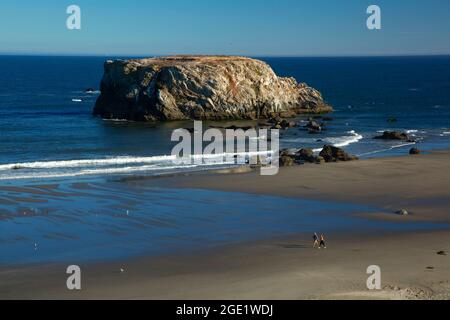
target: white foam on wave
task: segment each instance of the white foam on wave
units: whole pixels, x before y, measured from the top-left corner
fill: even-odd
[[[357,133],[354,130],[347,132],[351,135],[349,136],[340,137],[336,138],[330,138],[325,140],[332,144],[336,147],[342,147],[347,146],[351,144],[359,142],[363,137],[363,136]]]
[[[410,129],[406,130],[400,129],[386,129],[384,130],[377,130],[377,133],[383,133],[387,131],[396,131],[405,132],[407,134],[413,135],[417,133],[425,134],[426,132],[426,131],[415,129]]]
[[[316,138],[297,138],[287,139],[283,139],[284,142],[295,143],[301,144],[308,143],[314,143],[318,141],[318,140],[317,136]]]
[[[344,147],[358,142],[363,139],[363,136],[353,130],[350,131],[346,133],[350,134],[346,136],[327,138],[323,139],[324,144],[330,144],[334,146],[335,147]],[[318,149],[313,149],[314,152],[319,152],[323,149],[322,148]]]
[[[0,175],[0,180],[9,180],[32,179],[58,178],[97,175],[120,174],[125,173],[135,173],[156,170],[173,170],[182,168],[187,169],[194,168],[198,165],[189,165],[175,166],[159,167],[149,165],[151,166],[129,167],[112,168],[102,169],[93,169],[76,171],[62,172],[39,172],[22,174],[10,176],[4,176]]]
[[[132,121],[125,119],[102,119],[103,121],[108,122],[122,122],[120,123],[127,122],[132,122]]]
[[[118,165],[146,163],[150,163],[173,160],[175,159],[175,156],[164,156],[142,157],[125,157],[119,157],[99,159],[72,160],[50,161],[45,161],[31,162],[8,164],[0,165],[0,171],[4,170],[21,169],[41,169],[64,168],[74,168],[92,166]]]
[[[411,143],[406,143],[398,145],[395,145],[385,149],[382,149],[369,152],[357,155],[358,157],[370,155],[378,153],[390,151],[399,148],[401,148],[409,146],[415,145],[418,143],[414,142],[409,142]]]
[[[69,160],[31,162],[0,165],[0,180],[32,179],[43,178],[53,178],[70,177],[94,175],[102,175],[158,171],[166,171],[182,169],[206,168],[211,166],[230,165],[235,164],[234,156],[241,157],[250,157],[258,155],[265,155],[270,157],[272,151],[228,153],[205,155],[193,155],[184,160],[186,164],[181,164],[178,158],[174,155],[168,155],[148,157],[120,157],[101,159]]]

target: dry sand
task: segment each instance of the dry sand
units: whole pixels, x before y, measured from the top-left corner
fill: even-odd
[[[450,256],[438,255],[438,251],[450,252],[450,230],[429,232],[385,233],[376,235],[353,234],[328,236],[329,247],[325,250],[311,249],[311,235],[304,234],[282,239],[273,239],[243,244],[194,255],[145,258],[106,263],[82,265],[82,291],[70,293],[65,286],[65,266],[59,265],[18,268],[0,268],[0,298],[125,299],[450,299]],[[177,187],[202,188],[270,194],[283,196],[346,201],[378,205],[392,211],[402,208],[410,210],[412,215],[407,217],[385,214],[375,215],[380,219],[394,219],[400,222],[415,220],[441,222],[450,222],[450,151],[444,151],[426,155],[321,165],[308,165],[282,169],[278,176],[262,177],[257,172],[225,175],[213,174],[131,181],[127,183]],[[381,266],[383,290],[370,292],[366,287],[366,268],[371,265]]]

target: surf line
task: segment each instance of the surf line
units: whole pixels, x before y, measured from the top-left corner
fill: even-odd
[[[171,155],[175,158],[174,163],[178,165],[185,164],[191,164],[200,165],[209,159],[213,163],[219,161],[220,163],[233,161],[237,164],[241,165],[248,164],[253,165],[262,164],[260,169],[261,175],[276,175],[279,170],[279,136],[280,134],[278,129],[258,129],[250,128],[246,130],[242,129],[226,129],[225,134],[220,130],[216,128],[211,128],[203,132],[203,126],[202,121],[194,121],[194,127],[192,130],[184,129],[177,129],[172,132],[171,142],[179,142],[173,147]],[[247,160],[247,155],[257,155]],[[217,154],[226,156],[217,158]],[[204,143],[209,143],[204,148]],[[262,155],[266,152],[266,156]],[[267,154],[271,154],[270,158]]]
[[[408,146],[415,145],[418,143],[416,142],[412,142],[410,143],[399,145],[393,146],[387,149],[377,150],[370,152],[365,153],[357,155],[359,157],[372,154],[388,151],[398,148],[406,147]]]

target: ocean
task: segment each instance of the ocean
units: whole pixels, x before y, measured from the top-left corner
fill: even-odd
[[[193,126],[191,121],[155,124],[105,120],[92,116],[92,109],[100,92],[85,93],[87,88],[99,88],[105,57],[26,57],[0,56],[0,215],[0,265],[69,261],[96,261],[144,255],[161,255],[180,251],[187,252],[288,234],[356,230],[368,232],[434,229],[440,226],[426,223],[397,223],[353,216],[357,213],[385,212],[385,209],[372,206],[288,198],[209,190],[173,189],[146,185],[145,179],[119,179],[125,177],[210,169],[218,166],[175,164],[170,154],[174,143],[170,141],[172,129]],[[335,110],[323,133],[314,136],[298,127],[281,133],[281,148],[319,148],[326,144],[334,144],[364,158],[406,155],[411,147],[409,143],[374,140],[374,136],[385,130],[405,130],[418,141],[418,147],[425,151],[450,148],[450,57],[398,57],[394,58],[262,58],[281,76],[292,76],[320,90]],[[300,116],[296,121],[305,122],[309,116]],[[397,122],[387,122],[394,117]]]
[[[86,57],[0,56],[0,150],[0,179],[5,183],[21,180],[38,181],[70,177],[87,178],[100,176],[135,175],[148,175],[189,170],[204,170],[212,167],[199,165],[180,166],[175,164],[170,156],[174,143],[170,141],[173,128],[192,126],[192,122],[155,124],[103,120],[92,116],[92,109],[100,92],[85,93],[87,88],[99,88],[105,57]],[[423,151],[450,148],[450,56],[445,56],[424,57],[366,57],[342,58],[258,58],[269,63],[279,76],[294,76],[298,81],[305,82],[321,91],[326,101],[335,108],[331,121],[327,122],[327,130],[317,136],[300,129],[291,129],[281,134],[281,148],[295,148],[308,147],[319,150],[324,144],[333,144],[363,158],[406,155],[411,147],[410,143],[374,140],[374,136],[385,130],[397,130],[406,131],[418,142],[417,146]],[[306,121],[307,116],[301,116],[297,121]],[[396,122],[387,121],[395,118]]]

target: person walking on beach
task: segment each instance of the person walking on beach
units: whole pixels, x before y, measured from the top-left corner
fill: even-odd
[[[316,248],[314,247],[319,246],[319,238],[317,234],[318,233],[314,233],[313,238],[313,248]]]
[[[328,248],[326,247],[325,238],[323,234],[321,234],[320,239],[319,248],[320,250],[323,246],[324,249]]]

